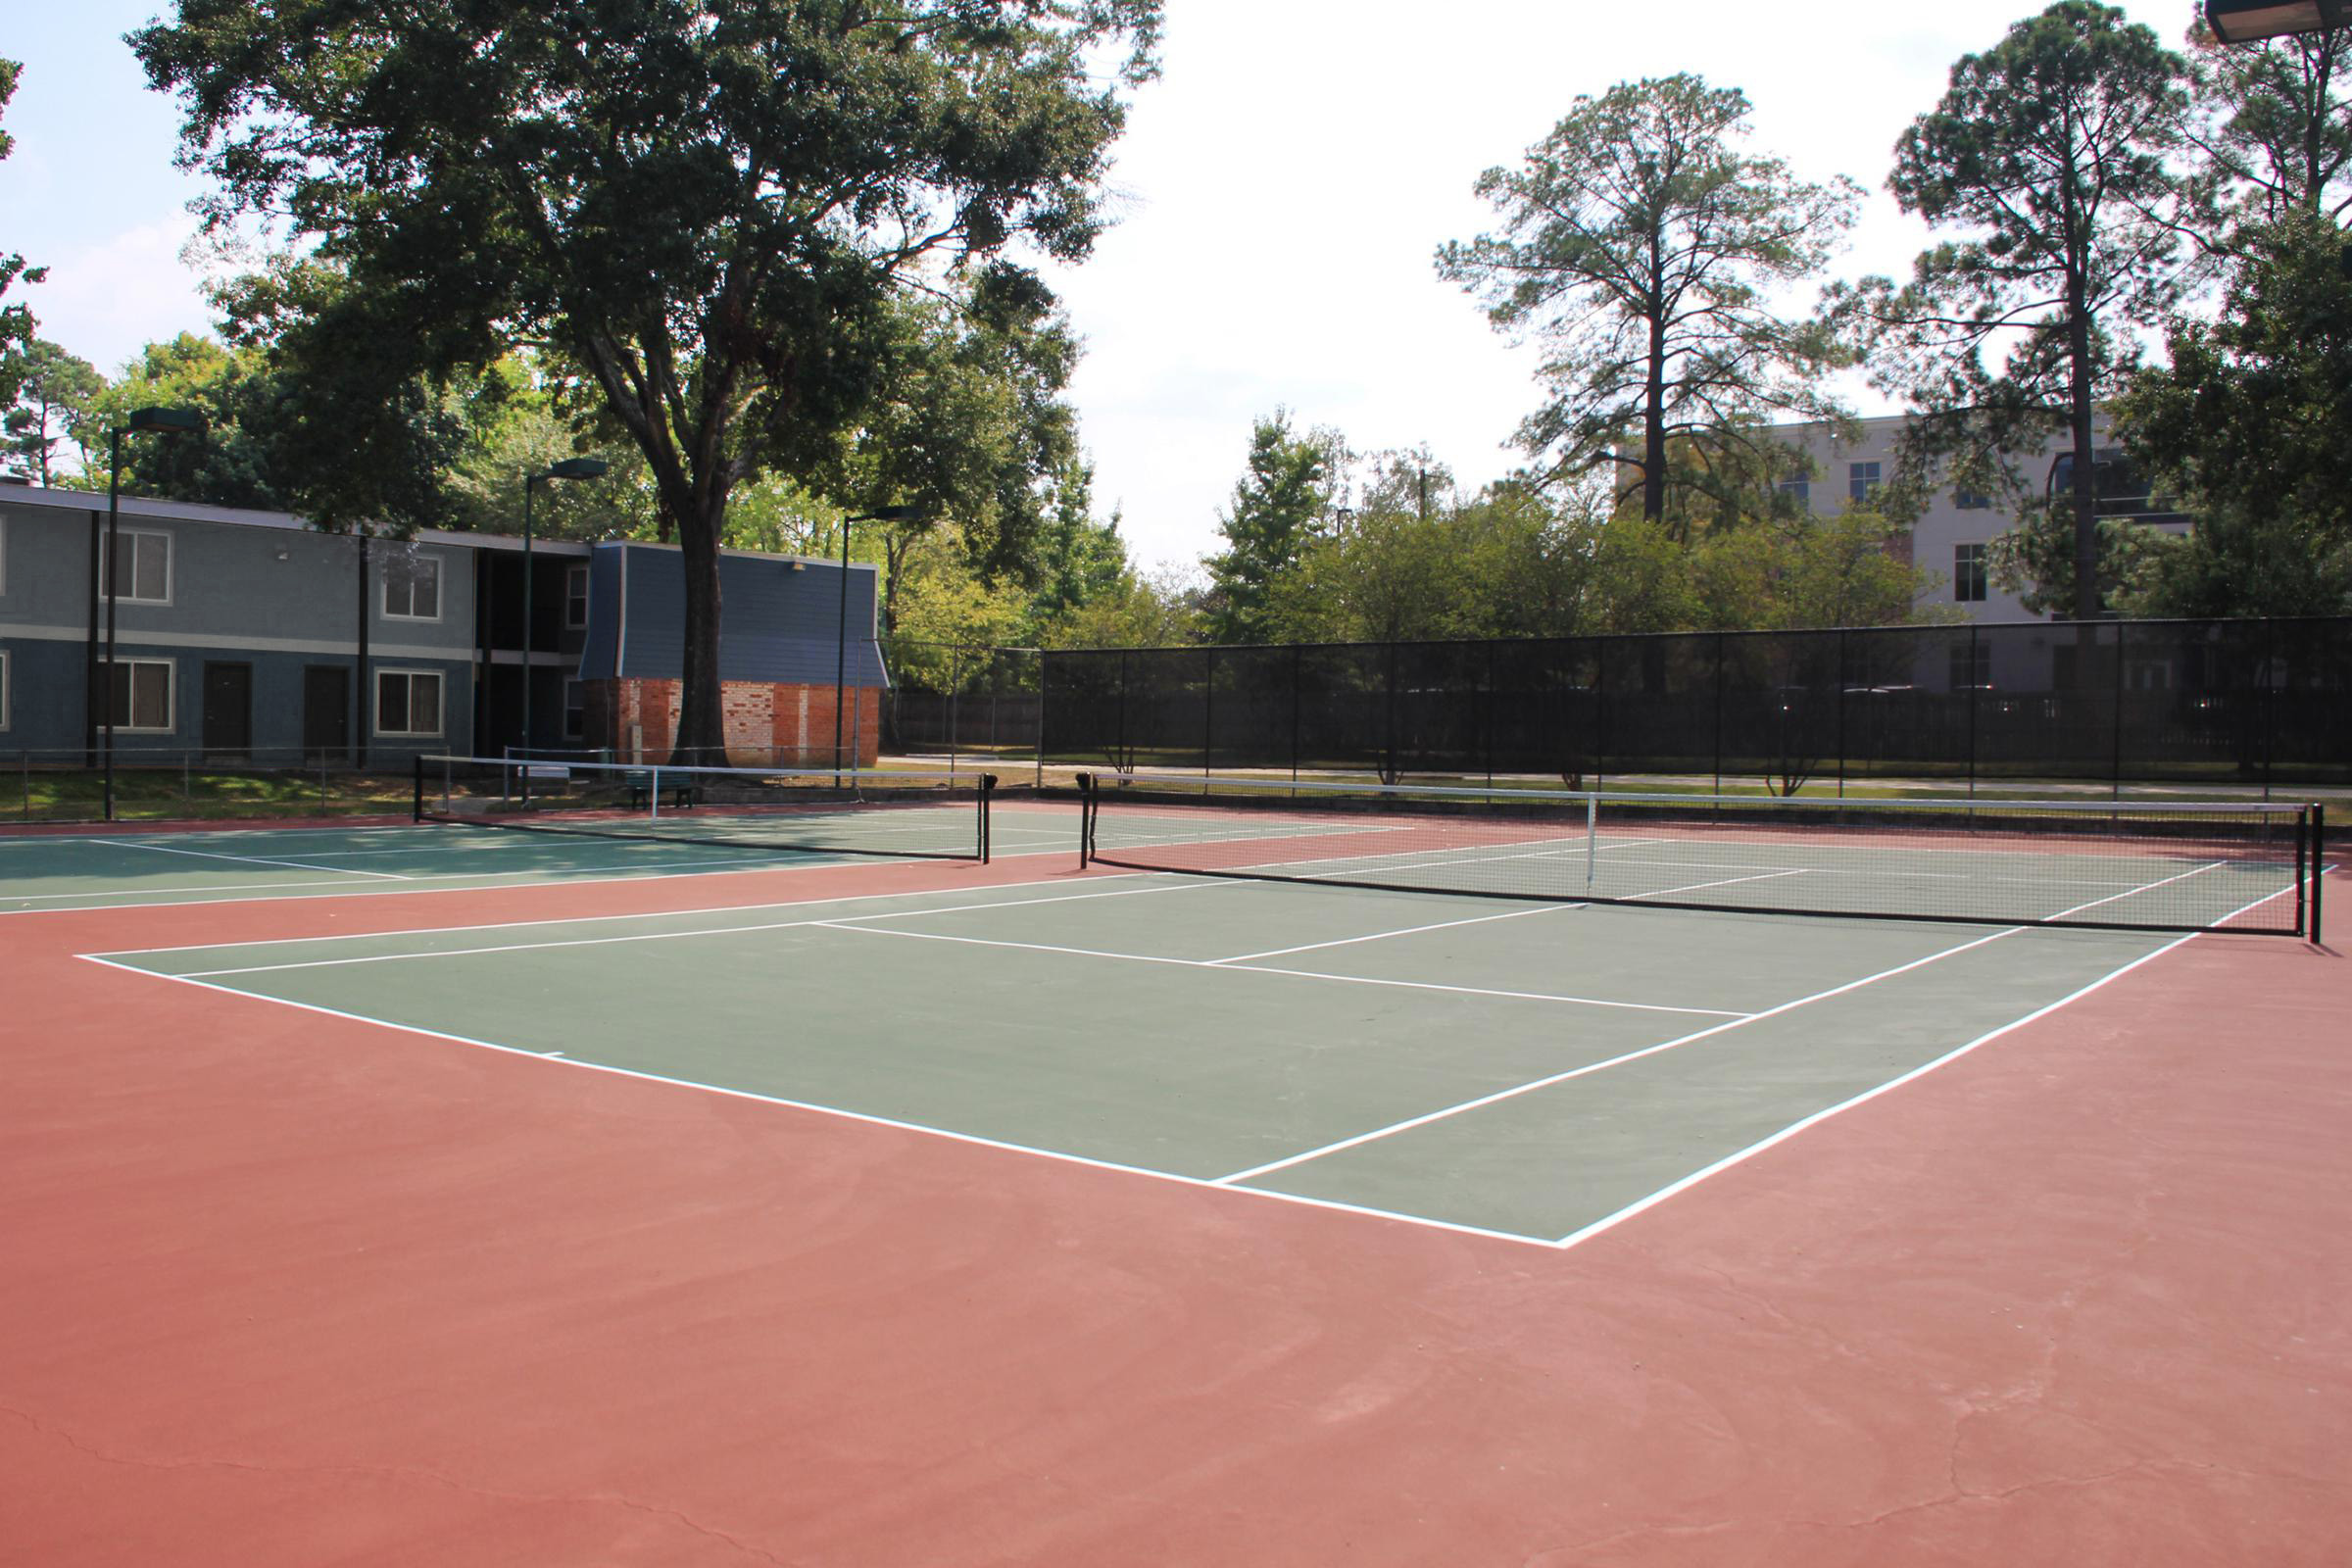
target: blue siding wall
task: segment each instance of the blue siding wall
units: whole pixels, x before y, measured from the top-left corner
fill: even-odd
[[[815,685],[831,685],[836,672],[842,567],[755,556],[725,555],[719,564],[722,606],[720,675],[725,680]],[[600,547],[592,582],[591,629],[581,667],[582,678],[621,677],[674,679],[682,675],[683,576],[679,552],[652,545]],[[856,686],[882,686],[888,682],[873,635],[875,569],[861,564],[849,568],[847,681]],[[625,634],[606,635],[604,628],[620,626],[625,601]]]

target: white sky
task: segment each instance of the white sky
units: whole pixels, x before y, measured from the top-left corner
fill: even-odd
[[[1881,189],[1896,136],[1940,96],[1951,61],[1993,44],[2033,0],[1706,0],[1622,5],[1557,0],[1169,0],[1163,77],[1140,92],[1112,178],[1120,220],[1090,262],[1055,278],[1089,350],[1072,391],[1096,468],[1099,511],[1120,510],[1132,551],[1143,564],[1189,564],[1216,546],[1216,518],[1242,469],[1253,419],[1286,406],[1300,425],[1337,427],[1359,452],[1425,444],[1469,486],[1511,468],[1510,432],[1538,399],[1531,357],[1494,334],[1470,297],[1435,277],[1435,247],[1493,225],[1471,187],[1485,168],[1516,162],[1583,95],[1630,78],[1687,71],[1745,91],[1755,106],[1753,147],[1785,157],[1806,178],[1852,175],[1871,195],[1840,274],[1904,270],[1927,236]],[[85,0],[56,7],[7,0],[13,16],[0,49],[26,67],[4,122],[18,148],[0,168],[0,247],[51,267],[51,281],[24,292],[48,336],[111,372],[148,341],[210,326],[182,249],[196,227],[184,205],[203,187],[172,168],[177,114],[146,81],[120,35],[157,12],[155,0]],[[2195,12],[2194,0],[2125,0],[2126,11],[2177,45]]]

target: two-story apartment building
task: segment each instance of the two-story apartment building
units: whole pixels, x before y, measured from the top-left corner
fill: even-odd
[[[96,751],[111,717],[117,756],[172,753],[232,763],[394,766],[420,753],[499,754],[505,747],[666,746],[669,723],[629,731],[596,715],[615,711],[618,680],[675,677],[684,595],[673,547],[534,541],[527,597],[521,539],[428,530],[405,539],[318,530],[292,514],[122,498],[110,561],[106,498],[87,493],[0,484],[0,752],[65,765]],[[810,688],[821,687],[819,733],[827,760],[843,568],[835,563],[732,550],[722,557],[723,662],[730,710],[790,709],[797,739]],[[874,638],[875,569],[850,566],[848,678],[860,715],[877,714],[885,676]],[[774,733],[748,720],[730,723],[730,745],[758,730],[759,760],[772,760]],[[871,761],[879,730],[870,716],[855,727],[860,759]],[[605,656],[584,671],[582,656],[593,645],[632,659]],[[530,734],[523,734],[524,681],[529,681]]]

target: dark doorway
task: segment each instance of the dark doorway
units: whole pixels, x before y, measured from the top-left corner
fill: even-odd
[[[205,662],[202,721],[202,745],[206,756],[240,760],[249,759],[252,745],[252,665],[244,662]]]
[[[350,669],[340,665],[310,665],[305,668],[304,690],[303,744],[306,762],[342,761],[349,757],[351,719]]]

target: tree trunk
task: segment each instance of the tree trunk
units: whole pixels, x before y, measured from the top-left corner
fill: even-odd
[[[2096,507],[2096,472],[2088,318],[2074,281],[2069,278],[2070,410],[2074,448],[2073,500],[2075,518],[2075,615],[2080,620],[2096,619],[2103,610],[2098,579],[2099,557]]]
[[[1652,306],[1644,413],[1644,453],[1643,516],[1654,523],[1663,517],[1666,493],[1667,442],[1665,427],[1665,329],[1662,318],[1662,306]]]
[[[680,709],[670,760],[676,764],[723,765],[725,759],[719,661],[721,615],[719,537],[725,500],[721,496],[705,512],[680,514],[677,521],[685,589]]]

